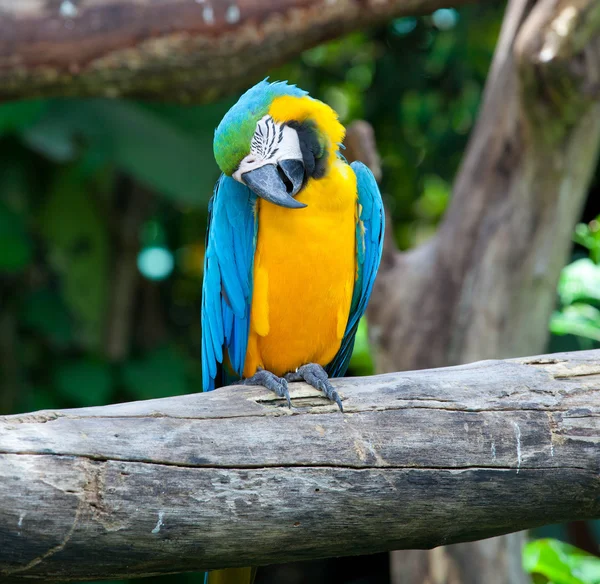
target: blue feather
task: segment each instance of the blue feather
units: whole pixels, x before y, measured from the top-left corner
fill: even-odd
[[[202,349],[203,387],[206,392],[227,382],[223,366],[226,354],[238,378],[242,375],[248,339],[252,286],[252,276],[257,227],[255,209],[256,197],[248,188],[229,177],[222,175],[217,183],[209,208],[209,222],[206,244],[202,308]]]

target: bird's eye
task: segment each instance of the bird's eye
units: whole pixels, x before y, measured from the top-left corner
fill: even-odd
[[[247,164],[251,164],[255,163],[256,159],[254,158],[250,158],[245,160]]]

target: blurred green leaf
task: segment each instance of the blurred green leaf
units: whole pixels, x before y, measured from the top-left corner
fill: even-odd
[[[554,584],[600,584],[600,559],[573,546],[554,539],[540,539],[527,544],[523,551],[523,566],[525,571],[535,576],[535,582]]]
[[[374,374],[374,366],[368,335],[368,325],[365,317],[361,318],[355,339],[354,347],[349,366],[353,374],[363,376]]]
[[[55,388],[50,386],[35,386],[30,388],[28,392],[26,392],[23,405],[23,409],[30,411],[35,411],[59,408],[64,406],[64,404],[58,397]]]
[[[5,103],[0,105],[0,135],[20,131],[35,123],[41,117],[47,106],[48,102],[43,100],[25,100],[21,101]]]
[[[587,338],[596,341],[600,341],[600,310],[590,305],[581,303],[568,306],[561,311],[554,312],[551,318],[550,325],[550,331],[554,334],[560,335],[571,334]]]
[[[432,220],[437,220],[442,216],[448,204],[450,197],[450,186],[446,181],[435,175],[429,175],[424,178],[424,184],[423,193],[419,199],[415,202],[415,210],[419,216]]]
[[[0,272],[6,272],[11,273],[20,271],[28,265],[32,258],[32,245],[25,224],[23,216],[9,209],[7,205],[0,201]]]
[[[205,205],[210,197],[219,172],[213,158],[212,143],[216,115],[206,117],[203,108],[148,107],[131,101],[91,99],[87,100],[59,100],[52,102],[45,116],[36,124],[24,131],[23,138],[31,147],[58,162],[74,159],[82,150],[91,150],[96,160],[104,160],[127,172],[143,183],[178,202],[193,205]],[[225,111],[217,110],[221,116]]]
[[[95,201],[87,192],[86,184],[76,166],[60,170],[39,217],[41,232],[47,244],[50,263],[61,276],[63,297],[72,315],[76,317],[84,341],[97,351],[101,342],[107,305],[109,270],[109,237],[104,217]]]
[[[58,364],[54,372],[54,384],[59,394],[66,400],[78,406],[88,406],[101,405],[109,402],[113,386],[111,370],[109,364],[87,358],[82,358],[75,360]]]
[[[23,325],[34,330],[44,338],[59,346],[66,346],[72,341],[73,335],[71,320],[66,307],[60,296],[56,292],[43,288],[32,291],[23,298],[20,310],[20,318]]]
[[[195,388],[188,387],[186,371],[186,359],[174,346],[166,346],[146,353],[142,358],[125,363],[122,367],[121,373],[122,383],[130,392],[135,399],[147,399],[165,397],[184,394],[190,391],[200,391],[201,387]]]
[[[31,160],[31,155],[13,139],[7,139],[0,146],[0,272],[13,273],[21,271],[32,262],[34,253],[34,243],[30,229],[30,215],[32,201],[37,193],[38,185],[35,177],[36,169]]]
[[[358,64],[350,68],[346,73],[346,78],[349,83],[355,86],[359,90],[363,91],[368,89],[372,83],[374,71],[372,66],[362,63],[363,64]]]
[[[600,305],[600,265],[596,265],[590,258],[582,258],[570,264],[563,269],[559,280],[558,289],[559,296],[562,304],[567,305],[582,301],[589,302],[596,302]]]
[[[582,223],[576,226],[574,237],[574,241],[587,248],[590,252],[590,256],[594,263],[600,264],[600,216],[599,216],[588,224]]]

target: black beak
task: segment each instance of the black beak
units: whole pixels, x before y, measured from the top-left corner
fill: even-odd
[[[255,194],[268,201],[280,206],[288,208],[302,208],[307,206],[293,198],[300,190],[304,181],[304,166],[301,160],[281,160],[278,165],[268,164],[254,170],[244,173],[241,177],[243,181]]]

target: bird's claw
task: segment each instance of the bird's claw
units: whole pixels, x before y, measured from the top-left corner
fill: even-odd
[[[331,384],[327,374],[323,367],[315,363],[311,363],[302,366],[295,371],[285,375],[285,379],[290,382],[297,381],[304,381],[313,387],[323,392],[326,397],[337,404],[341,412],[343,412],[343,407],[342,402],[337,392]]]
[[[262,386],[276,393],[277,396],[286,399],[288,407],[291,409],[291,403],[288,386],[288,382],[285,378],[281,378],[269,371],[259,368],[253,376],[243,380],[240,382],[244,385]]]

